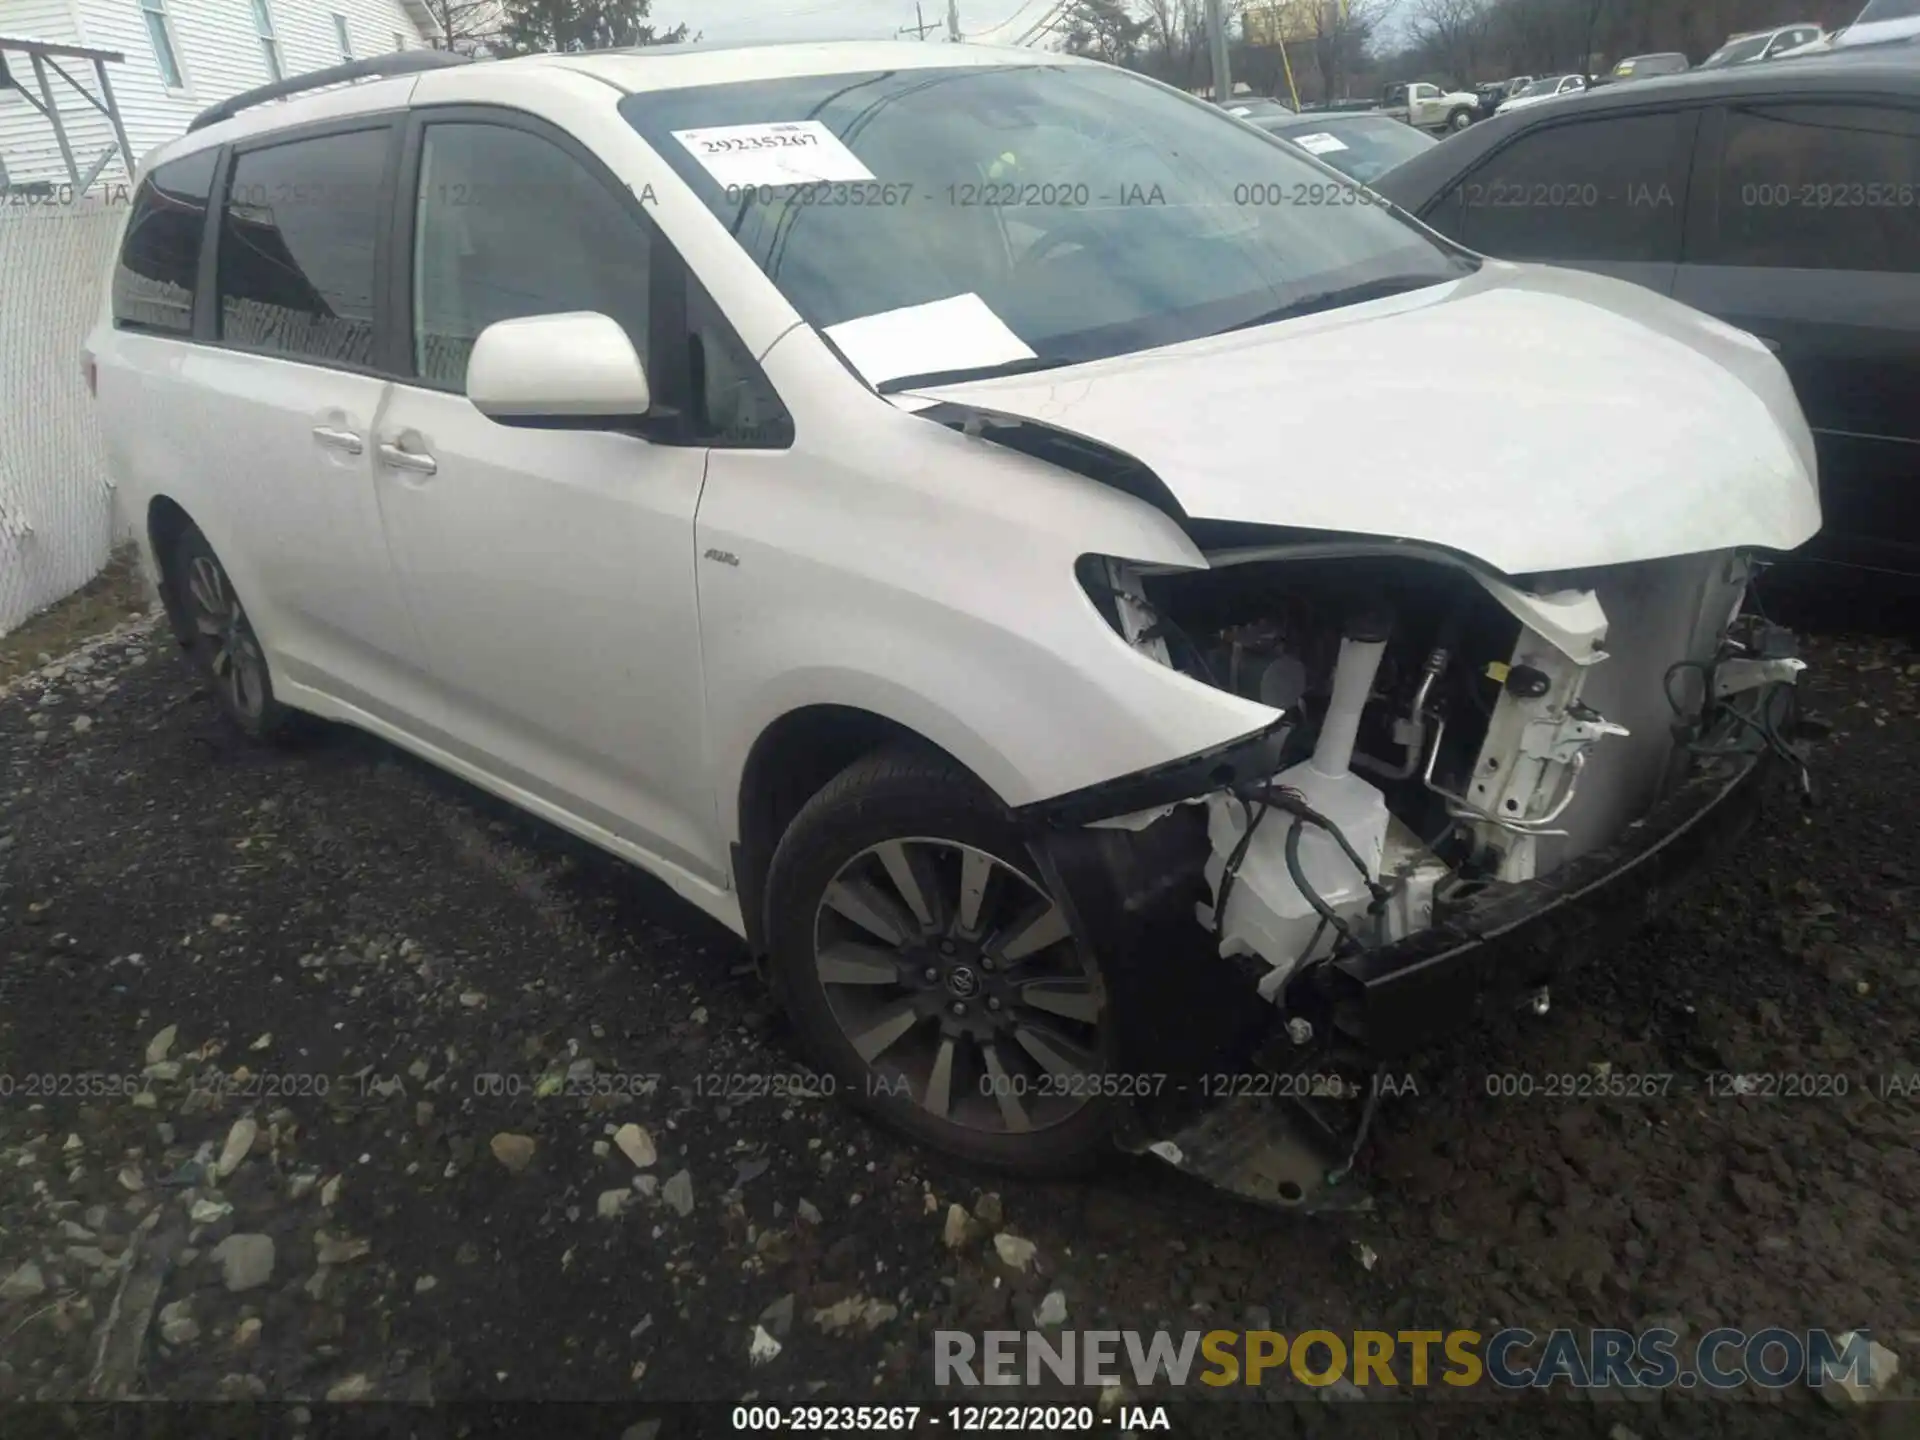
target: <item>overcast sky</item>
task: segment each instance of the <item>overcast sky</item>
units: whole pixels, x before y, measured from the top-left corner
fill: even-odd
[[[707,40],[893,38],[900,27],[916,25],[914,0],[654,0],[652,17],[665,28],[684,21]],[[1052,0],[957,0],[962,33],[967,39],[984,43],[1015,43],[1054,7]],[[946,0],[920,0],[923,19],[937,28],[929,34],[930,43],[945,38]]]
[[[913,0],[654,0],[653,19],[668,26],[684,21],[708,40],[781,39],[893,38],[900,27],[916,25]],[[1052,0],[981,0],[958,0],[962,32],[970,39],[1006,43],[1017,39],[1052,8]],[[938,27],[928,35],[930,43],[945,36],[946,0],[920,0],[925,21]]]

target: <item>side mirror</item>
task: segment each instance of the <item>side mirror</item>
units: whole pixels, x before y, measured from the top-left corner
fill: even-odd
[[[653,407],[641,359],[624,329],[614,319],[596,312],[568,312],[500,321],[485,328],[474,343],[467,367],[466,394],[480,412],[500,424],[549,429],[617,429],[639,421]]]

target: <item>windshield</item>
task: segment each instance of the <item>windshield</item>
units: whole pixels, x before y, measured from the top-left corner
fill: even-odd
[[[1869,0],[1855,21],[1856,26],[1888,21],[1920,18],[1920,0]]]
[[[1712,68],[1746,61],[1758,57],[1764,49],[1770,37],[1763,35],[1729,43],[1702,62],[1701,68]]]
[[[1281,124],[1265,126],[1278,136],[1366,185],[1393,167],[1439,143],[1436,139],[1393,118],[1367,118],[1329,117],[1309,125]]]
[[[1513,98],[1530,98],[1555,94],[1560,83],[1560,77],[1550,77],[1529,84],[1514,94]]]
[[[1436,243],[1373,195],[1321,170],[1291,148],[1214,107],[1116,69],[1022,64],[795,77],[629,95],[620,111],[724,224],[805,319],[826,334],[868,380],[985,367],[987,362],[1073,363],[1214,334],[1308,301],[1392,279],[1411,289],[1468,274],[1478,263]]]

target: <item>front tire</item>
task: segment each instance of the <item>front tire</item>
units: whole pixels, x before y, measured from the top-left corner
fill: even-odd
[[[1108,1092],[1113,1030],[1105,984],[1040,879],[1008,812],[981,784],[937,753],[891,748],[857,760],[808,802],[785,833],[769,867],[766,916],[775,985],[808,1054],[859,1107],[906,1136],[957,1158],[1031,1176],[1072,1174],[1088,1167],[1109,1143],[1116,1108]]]
[[[1447,127],[1452,133],[1462,131],[1469,127],[1473,121],[1473,113],[1469,110],[1462,108],[1451,112],[1448,118]]]
[[[266,657],[231,579],[201,530],[189,523],[175,542],[169,576],[179,613],[186,618],[188,659],[207,681],[222,712],[242,732],[254,740],[271,741],[287,737],[295,730],[297,715],[275,699]]]

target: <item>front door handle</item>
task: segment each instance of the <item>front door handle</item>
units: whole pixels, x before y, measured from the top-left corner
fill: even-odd
[[[342,451],[349,455],[357,456],[363,453],[364,445],[360,436],[352,431],[323,426],[315,426],[312,431],[313,437],[322,444]]]
[[[429,454],[405,450],[395,444],[383,442],[378,447],[378,453],[382,462],[392,468],[427,475],[437,474],[437,461]]]

